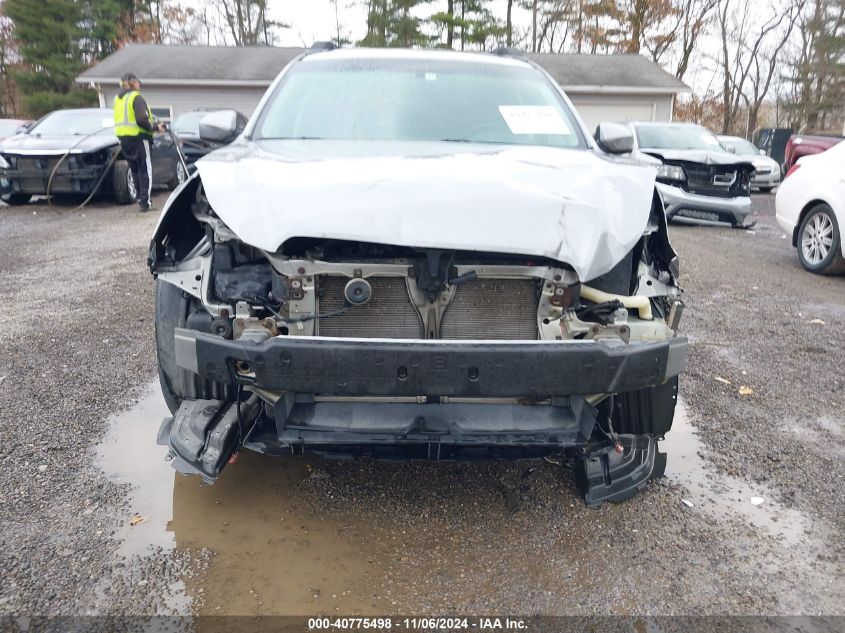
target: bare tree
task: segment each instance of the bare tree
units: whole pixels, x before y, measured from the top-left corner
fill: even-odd
[[[711,14],[718,4],[718,0],[682,0],[679,6],[678,21],[675,29],[678,55],[678,59],[674,73],[677,78],[682,79],[687,72],[695,47],[711,18]]]
[[[235,46],[262,45],[273,45],[273,28],[288,26],[282,23],[273,21],[267,16],[268,0],[216,0],[216,6],[223,18],[223,23]]]
[[[203,6],[203,13],[192,7],[186,7],[177,3],[164,5],[162,9],[161,39],[164,43],[185,45],[198,44],[207,38],[207,29],[204,19],[207,7]]]
[[[799,0],[787,7],[787,11],[784,15],[784,23],[779,36],[772,38],[772,42],[761,46],[758,54],[753,56],[753,65],[748,74],[748,90],[743,93],[748,111],[748,115],[746,119],[746,138],[750,138],[757,126],[757,122],[761,106],[769,92],[776,72],[780,65],[779,55],[790,38],[794,30],[796,23],[804,8],[804,0]]]
[[[633,54],[640,53],[643,48],[651,48],[662,51],[673,41],[673,32],[666,28],[666,23],[679,12],[671,0],[617,0],[614,14],[610,16],[618,23],[615,30],[619,38],[618,48],[622,52]]]
[[[804,0],[785,0],[784,6],[770,7],[769,13],[759,16],[759,5],[746,0],[721,0],[718,15],[719,33],[721,44],[721,69],[723,81],[722,99],[723,105],[721,132],[725,134],[735,131],[743,104],[749,113],[752,107],[759,111],[760,105],[768,92],[775,69],[777,51],[788,38],[800,13]],[[745,132],[749,132],[747,123]]]
[[[329,0],[334,7],[335,19],[335,36],[333,41],[337,46],[341,46],[345,44],[349,44],[351,41],[348,30],[341,24],[339,9],[339,0]]]
[[[506,44],[509,48],[513,43],[513,23],[512,18],[513,4],[514,0],[507,0],[506,17]],[[452,0],[449,0],[451,5]]]

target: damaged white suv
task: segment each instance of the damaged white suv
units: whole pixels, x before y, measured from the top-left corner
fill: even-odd
[[[158,434],[178,470],[214,481],[233,453],[243,447],[267,453],[446,459],[564,455],[575,460],[577,480],[588,504],[626,499],[663,471],[665,459],[656,442],[670,429],[688,341],[677,333],[681,310],[677,258],[668,241],[663,206],[655,190],[655,167],[611,154],[630,152],[633,141],[625,127],[602,124],[595,142],[557,84],[535,64],[512,56],[431,51],[340,49],[308,51],[286,67],[268,90],[240,139],[198,161],[198,172],[171,196],[154,234],[148,263],[157,279],[156,332],[161,383],[172,414]],[[214,112],[204,118],[200,133],[209,140],[228,135],[237,122],[233,112]]]

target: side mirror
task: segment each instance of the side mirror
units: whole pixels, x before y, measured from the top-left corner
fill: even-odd
[[[736,153],[736,149],[734,146],[730,145],[726,145],[724,149],[729,153],[737,154]]]
[[[618,123],[602,122],[597,126],[595,134],[595,139],[601,149],[608,153],[615,154],[623,154],[632,152],[634,148],[634,139],[632,131],[626,126]]]
[[[238,134],[237,112],[233,110],[219,110],[207,114],[200,120],[199,129],[199,133],[201,140],[214,143],[228,143],[234,140]]]
[[[766,151],[763,149],[759,149],[759,154],[764,156],[767,155]]]

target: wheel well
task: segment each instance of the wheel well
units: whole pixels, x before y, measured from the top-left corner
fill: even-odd
[[[793,247],[797,247],[798,234],[802,223],[809,212],[815,207],[820,204],[827,204],[824,200],[818,199],[814,199],[806,204],[802,209],[800,213],[794,229],[793,228],[792,243]]]

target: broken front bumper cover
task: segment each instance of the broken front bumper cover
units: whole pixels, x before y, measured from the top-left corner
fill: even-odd
[[[690,193],[676,186],[658,182],[656,186],[662,198],[667,219],[679,222],[696,224],[744,227],[751,227],[754,223],[751,218],[751,196],[724,197],[709,196]]]
[[[60,169],[54,174],[52,168],[34,169],[24,171],[12,169],[0,170],[0,193],[7,194],[47,195],[48,185],[51,193],[72,194],[84,194],[90,192],[102,175],[106,164],[94,166],[81,167],[72,169],[65,167]]]
[[[628,498],[663,470],[664,458],[658,453],[655,436],[619,436],[623,452],[589,448],[598,412],[584,395],[623,392],[647,388],[674,391],[686,361],[687,341],[683,336],[657,342],[625,344],[621,341],[440,341],[275,337],[262,343],[236,342],[192,330],[175,330],[177,364],[207,380],[244,386],[249,399],[236,403],[219,400],[188,400],[160,427],[159,442],[168,446],[174,467],[181,473],[200,475],[208,484],[215,481],[233,453],[242,446],[262,453],[352,455],[389,459],[450,459],[540,457],[572,446],[583,452],[575,474],[588,506]],[[261,408],[258,394],[273,395],[272,406]]]
[[[781,181],[781,175],[779,170],[766,174],[756,174],[752,177],[751,182],[752,187],[776,187]]]
[[[177,364],[207,380],[225,384],[239,384],[266,390],[342,396],[380,396],[521,397],[532,398],[626,392],[660,384],[683,371],[687,352],[687,338],[677,337],[664,341],[626,344],[620,340],[580,341],[447,341],[336,338],[328,337],[274,337],[261,343],[233,341],[193,330],[177,329],[175,335]]]

